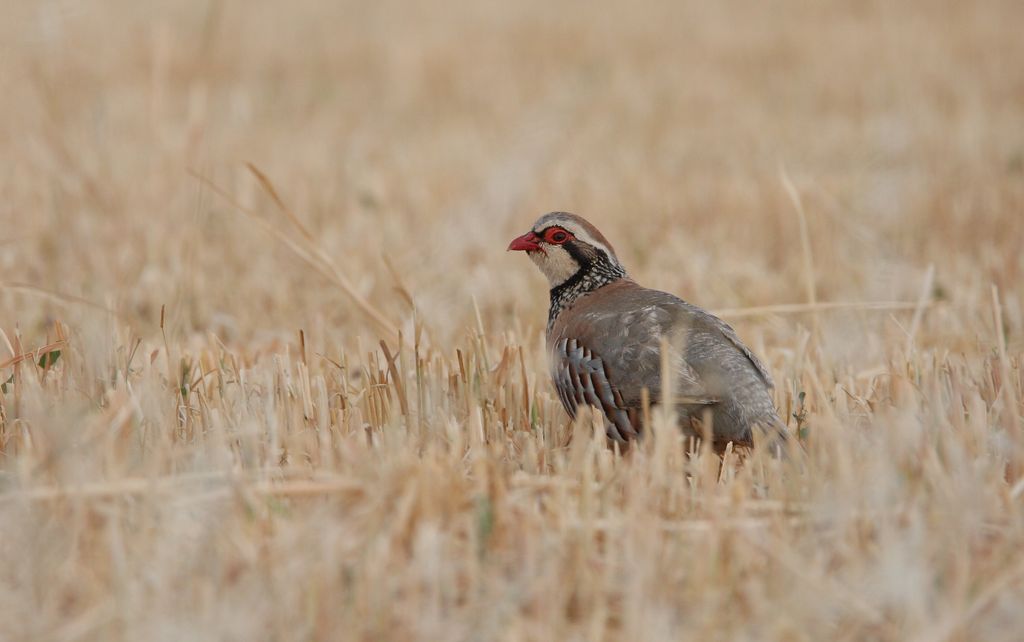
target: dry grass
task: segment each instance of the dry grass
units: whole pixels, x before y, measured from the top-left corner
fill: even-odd
[[[528,3],[407,4],[211,2],[8,2],[0,29],[0,284],[0,430],[0,640],[662,640],[1016,640],[1024,626],[1024,451],[1021,356],[1024,351],[1024,11],[1020,2],[664,2],[644,6]],[[546,292],[533,266],[503,248],[539,214],[552,208],[584,212],[604,229],[637,279],[725,313],[776,374],[778,405],[806,441],[806,461],[782,464],[757,455],[741,467],[705,454],[685,457],[677,433],[664,426],[626,458],[610,452],[587,421],[570,427],[548,383],[542,344]]]

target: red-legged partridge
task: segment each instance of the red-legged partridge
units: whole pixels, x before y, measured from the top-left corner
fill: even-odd
[[[543,215],[527,233],[513,240],[508,249],[525,251],[551,283],[547,336],[552,378],[566,412],[574,418],[581,403],[592,406],[604,413],[608,438],[625,443],[642,433],[642,390],[647,389],[652,406],[663,400],[661,348],[665,339],[674,387],[671,398],[676,405],[681,427],[687,435],[699,437],[706,428],[702,422],[710,410],[712,443],[720,451],[728,443],[751,445],[755,427],[769,433],[776,444],[785,437],[785,429],[774,408],[770,392],[774,385],[764,364],[743,344],[733,329],[716,316],[673,295],[642,287],[628,277],[611,245],[597,229],[583,218],[563,211]]]

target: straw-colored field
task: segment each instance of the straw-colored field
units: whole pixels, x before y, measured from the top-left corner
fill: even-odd
[[[74,2],[8,0],[0,12],[0,416],[0,640],[1019,640],[1024,626],[1024,49],[1021,2],[694,2],[634,3]],[[590,423],[570,426],[549,382],[543,344],[548,288],[531,262],[504,247],[540,214],[556,208],[585,214],[607,234],[634,278],[721,313],[772,369],[780,412],[803,441],[807,456],[780,463],[757,453],[743,465],[705,453],[687,457],[675,428],[662,424],[628,457],[612,453]]]

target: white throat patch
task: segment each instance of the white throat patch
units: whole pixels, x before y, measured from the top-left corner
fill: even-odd
[[[542,244],[543,251],[532,251],[528,253],[529,257],[547,278],[551,288],[557,287],[572,277],[581,267],[565,248],[556,245]]]

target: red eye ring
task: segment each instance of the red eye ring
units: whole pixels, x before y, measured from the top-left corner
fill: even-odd
[[[545,241],[552,244],[562,244],[569,240],[571,236],[568,232],[560,228],[555,227],[549,229],[544,236]]]

